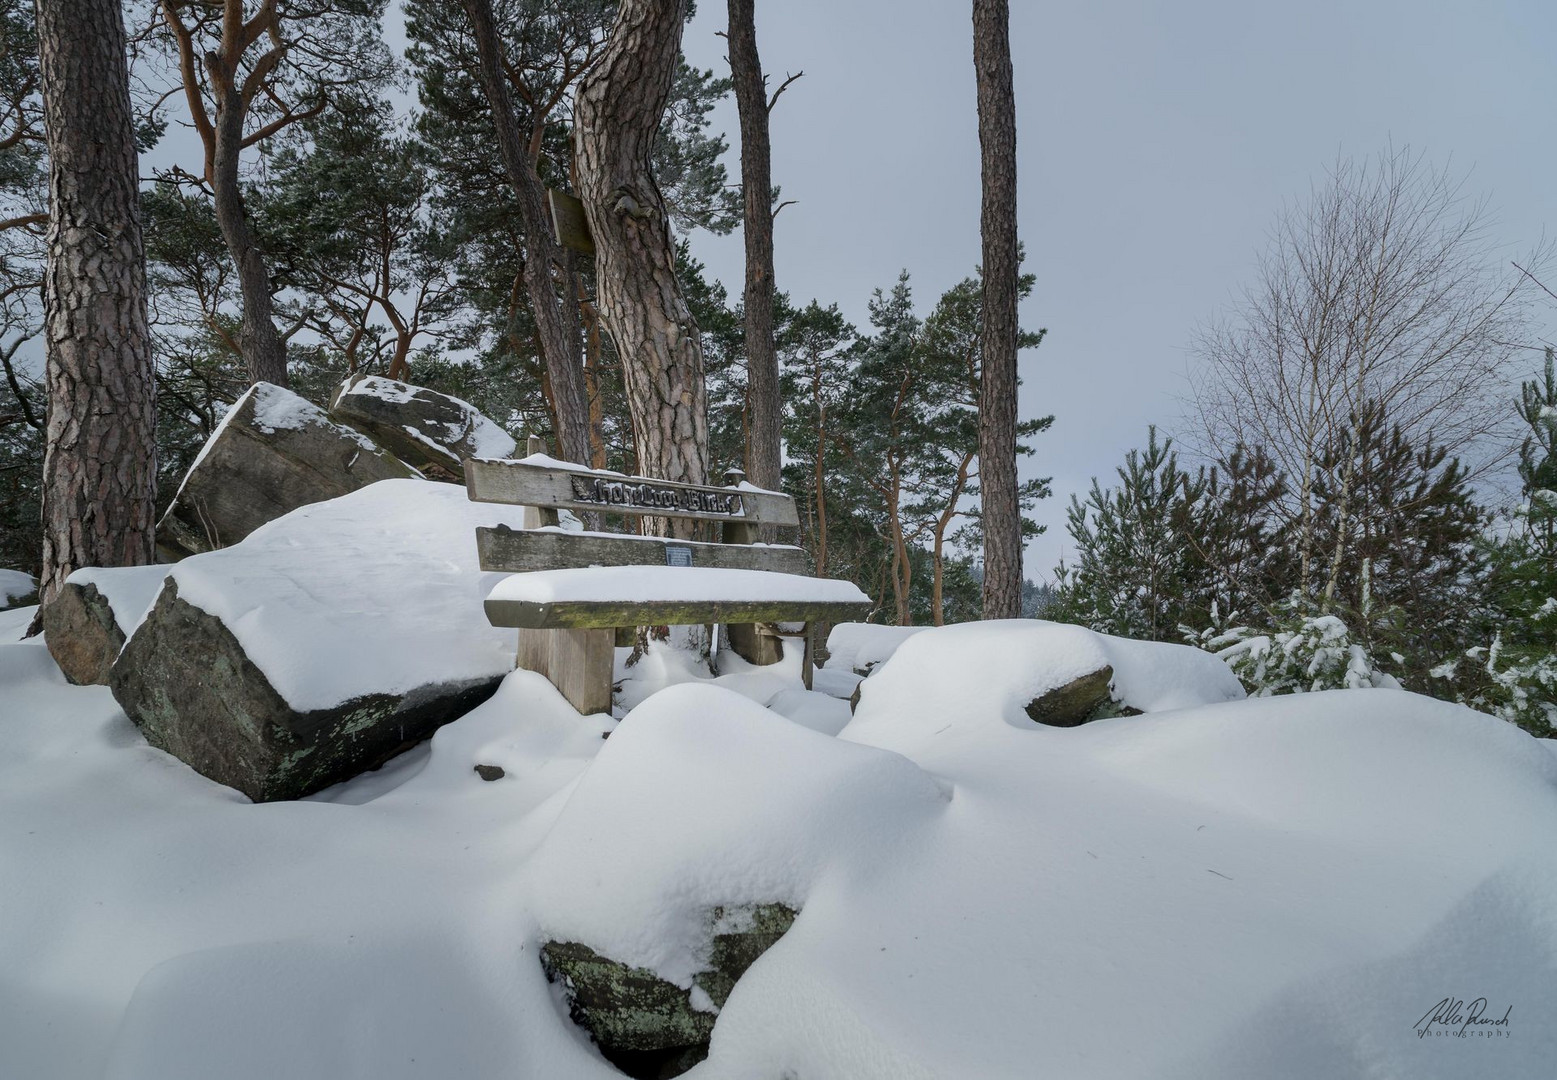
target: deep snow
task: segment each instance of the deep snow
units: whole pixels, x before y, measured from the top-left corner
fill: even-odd
[[[697,679],[694,666],[655,653],[626,674],[635,708],[622,721],[576,715],[540,676],[516,671],[489,702],[388,766],[301,802],[254,805],[147,746],[102,688],[68,686],[38,642],[0,646],[0,1076],[132,1080],[616,1076],[572,1025],[535,957],[546,936],[570,936],[683,981],[696,963],[702,906],[784,898],[803,909],[793,929],[737,984],[695,1078],[1270,1077],[1547,1077],[1557,1046],[1549,999],[1557,980],[1557,760],[1549,743],[1457,706],[1383,689],[1223,702],[1202,654],[1154,652],[1049,624],[1009,623],[934,629],[912,637],[865,683],[859,713],[833,738],[848,705],[799,688],[797,665]],[[1025,722],[1019,698],[1093,659],[1096,649],[1156,712],[1060,730]],[[1512,1010],[1506,1036],[1418,1038],[1415,1023],[1446,995]],[[344,634],[315,644],[347,656],[357,644]],[[507,776],[485,783],[473,765],[499,764]]]

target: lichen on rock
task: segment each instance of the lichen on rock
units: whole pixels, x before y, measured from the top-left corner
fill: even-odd
[[[540,950],[541,960],[547,979],[562,986],[572,1019],[589,1032],[605,1057],[631,1077],[677,1077],[706,1057],[715,1021],[741,975],[792,926],[798,912],[783,903],[717,906],[705,915],[709,935],[705,968],[693,976],[691,987],[680,987],[648,969],[616,961],[579,942],[547,941]]]

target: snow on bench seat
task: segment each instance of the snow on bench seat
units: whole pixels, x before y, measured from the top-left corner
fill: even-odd
[[[871,600],[852,582],[765,571],[705,567],[613,566],[564,569],[514,574],[501,581],[488,596],[485,607],[492,625],[531,628],[574,628],[719,622],[833,621],[859,617],[870,610]]]

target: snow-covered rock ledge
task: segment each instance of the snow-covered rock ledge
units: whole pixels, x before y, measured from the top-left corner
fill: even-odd
[[[463,479],[463,461],[472,457],[511,458],[518,444],[500,425],[460,398],[385,377],[359,374],[351,377],[337,390],[329,415],[367,435],[401,459],[435,476]]]
[[[384,479],[412,477],[415,472],[360,433],[331,419],[325,411],[285,388],[260,381],[238,398],[204,445],[158,525],[157,540],[162,557],[174,559],[235,544],[263,524],[301,506],[327,500]]]
[[[523,508],[471,503],[462,488],[420,480],[387,480],[336,499],[300,508],[258,529],[234,547],[191,557],[171,568],[154,605],[115,660],[109,681],[116,699],[152,744],[258,801],[296,798],[372,767],[483,701],[513,665],[513,632],[492,628],[483,614],[482,599],[502,575],[481,573],[476,563],[475,528],[519,521]]]

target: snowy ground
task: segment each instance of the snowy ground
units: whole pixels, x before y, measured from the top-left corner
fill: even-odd
[[[852,723],[845,702],[800,689],[797,670],[738,670],[702,680],[675,655],[654,655],[632,673],[626,718],[578,717],[541,677],[517,671],[490,702],[384,768],[302,802],[255,805],[147,746],[104,689],[68,686],[38,643],[0,644],[0,1077],[171,1080],[614,1077],[572,1024],[535,958],[542,940],[566,936],[684,982],[697,963],[697,912],[708,904],[784,900],[802,909],[793,929],[736,985],[694,1078],[1326,1078],[1549,1077],[1557,1050],[1551,1011],[1557,980],[1557,766],[1551,744],[1456,706],[1382,689],[1241,702],[1187,649],[1181,665],[1123,644],[1029,623],[945,628],[910,637],[868,681]],[[1090,648],[1107,654],[1141,700],[1167,710],[1064,730],[1036,727],[1021,712],[1023,694],[1088,658]],[[1442,998],[1481,999],[1508,1025],[1417,1029]],[[4,613],[0,641],[14,641],[26,613]],[[485,783],[474,765],[501,765],[505,778]]]

